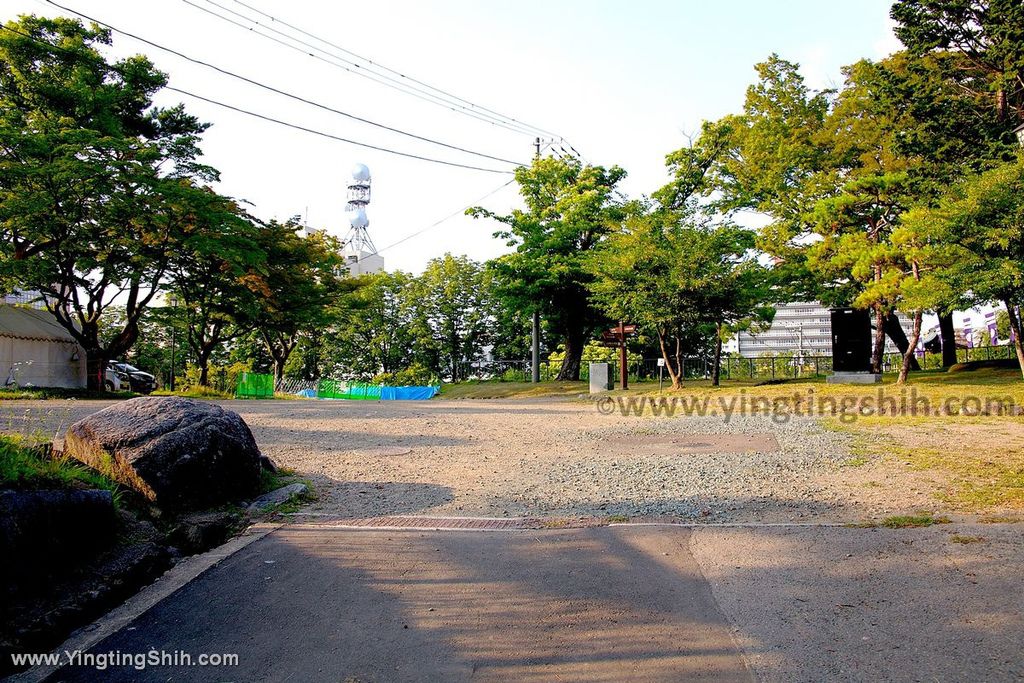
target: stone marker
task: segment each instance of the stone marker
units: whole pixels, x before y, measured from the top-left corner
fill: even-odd
[[[591,394],[597,393],[601,393],[612,390],[614,387],[609,363],[599,363],[591,362],[589,365],[589,388]]]
[[[205,508],[250,497],[258,492],[263,468],[262,456],[248,427],[240,416],[213,403],[177,397],[142,397],[116,404],[78,421],[69,428],[65,440],[65,452],[147,497],[161,508],[172,510]]]

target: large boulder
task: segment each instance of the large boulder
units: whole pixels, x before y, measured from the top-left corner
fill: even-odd
[[[144,495],[162,509],[173,510],[206,508],[251,497],[259,491],[262,470],[266,465],[249,428],[238,414],[212,403],[176,397],[141,397],[108,407],[73,424],[68,430],[65,440],[65,452]]]

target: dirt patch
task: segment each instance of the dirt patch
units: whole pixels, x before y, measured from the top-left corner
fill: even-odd
[[[824,428],[818,419],[796,417],[782,425],[763,415],[734,416],[729,420],[708,416],[646,417],[601,414],[592,402],[530,398],[468,401],[232,401],[224,405],[244,416],[263,453],[311,484],[318,498],[301,510],[320,519],[355,519],[397,515],[623,519],[671,519],[706,522],[856,522],[927,510],[938,514],[946,512],[935,498],[931,474],[873,454],[859,461],[849,434]],[[70,422],[103,404],[76,404]],[[10,405],[10,410],[25,412],[26,405]],[[38,402],[32,410],[50,416]]]
[[[605,440],[605,444],[617,453],[641,452],[651,454],[735,453],[773,452],[779,450],[780,446],[773,433],[755,433],[754,434],[700,435],[639,436],[635,437],[612,437]]]

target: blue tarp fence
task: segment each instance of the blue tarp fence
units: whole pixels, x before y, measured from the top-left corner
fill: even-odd
[[[350,383],[334,380],[326,379],[320,381],[315,392],[306,389],[301,395],[326,399],[361,400],[427,400],[435,396],[440,390],[440,386],[390,386],[362,383]]]
[[[380,386],[380,400],[428,400],[438,394],[440,390],[440,386],[400,386],[398,387]]]

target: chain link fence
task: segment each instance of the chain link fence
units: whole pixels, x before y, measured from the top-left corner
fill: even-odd
[[[832,357],[827,355],[791,355],[748,357],[722,355],[720,376],[724,379],[751,380],[775,380],[825,376],[832,373]],[[469,363],[462,369],[466,379],[528,382],[531,378],[531,362],[527,360],[492,360]],[[1012,344],[965,349],[957,349],[958,362],[1017,358]],[[713,358],[705,356],[688,356],[680,359],[681,375],[684,380],[710,379],[713,368]],[[655,379],[659,376],[658,357],[630,360],[627,372],[631,380]],[[942,369],[942,353],[918,353],[917,360],[922,370]],[[540,366],[541,381],[555,380],[561,367],[561,361],[541,360]],[[903,358],[898,352],[883,355],[883,373],[899,372]],[[589,360],[581,363],[580,380],[589,380]],[[618,376],[618,362],[612,361],[613,376]],[[669,376],[666,368],[663,376]]]

